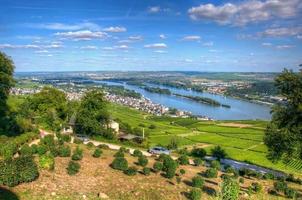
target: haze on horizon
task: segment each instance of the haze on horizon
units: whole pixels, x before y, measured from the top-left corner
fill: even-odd
[[[298,71],[298,65],[302,63],[302,0],[251,0],[241,1],[235,0],[211,1],[181,0],[177,1],[145,0],[120,0],[110,1],[106,0],[76,1],[69,0],[63,1],[15,0],[17,1],[0,0],[0,50],[11,56],[15,63],[17,72],[49,71],[191,71],[270,72],[279,72],[285,67]]]

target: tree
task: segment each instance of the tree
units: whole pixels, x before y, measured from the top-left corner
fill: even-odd
[[[107,103],[102,92],[98,90],[93,90],[86,93],[81,102],[78,113],[76,114],[75,127],[75,132],[79,134],[94,135],[103,133],[107,126],[109,121],[109,114],[107,108]]]
[[[6,127],[7,128],[6,124],[8,116],[8,110],[7,101],[8,97],[11,87],[13,87],[14,83],[13,75],[15,66],[14,65],[13,61],[7,56],[4,53],[0,52],[0,132],[5,131]]]
[[[224,149],[221,148],[221,146],[215,146],[212,150],[211,148],[211,152],[213,156],[214,157],[218,159],[216,160],[219,160],[224,159],[227,155],[227,154]]]
[[[237,200],[239,197],[240,188],[238,183],[234,179],[230,178],[225,178],[223,181],[221,190],[221,194],[222,200]]]
[[[198,158],[203,159],[206,155],[206,151],[202,148],[193,148],[191,152],[191,155]]]
[[[302,159],[302,71],[295,73],[291,71],[285,69],[280,75],[276,77],[275,84],[278,90],[280,95],[284,97],[286,100],[280,104],[275,105],[272,110],[272,119],[267,128],[265,132],[264,142],[267,145],[269,152],[267,157],[273,161],[277,161],[283,158],[289,159],[295,157]]]

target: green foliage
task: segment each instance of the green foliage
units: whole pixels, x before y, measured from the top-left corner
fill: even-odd
[[[94,151],[92,156],[96,158],[99,158],[101,156],[102,152],[102,150],[98,148],[97,147]]]
[[[52,135],[46,135],[45,137],[40,140],[40,144],[45,145],[49,150],[50,148],[55,146],[54,136]]]
[[[172,137],[174,138],[171,138],[170,142],[167,146],[167,148],[171,150],[171,149],[174,150],[172,149],[177,149],[179,145],[179,139],[176,137]]]
[[[219,170],[220,170],[221,166],[219,161],[215,160],[211,161],[210,165],[211,167],[216,169]]]
[[[89,142],[86,144],[89,149],[93,148],[94,147],[95,147],[93,143],[91,142]]]
[[[295,73],[291,71],[285,70],[275,79],[275,84],[279,92],[280,96],[285,97],[286,101],[285,103],[275,105],[272,111],[272,120],[268,126],[265,134],[264,141],[267,146],[269,150],[268,156],[272,161],[276,161],[285,158],[287,161],[291,158],[297,158],[302,159],[302,136],[301,138],[302,127],[302,71]]]
[[[80,106],[78,111],[76,115],[76,119],[75,122],[77,125],[74,130],[76,134],[95,135],[105,132],[104,131],[104,130],[109,121],[109,114],[107,108],[107,103],[102,92],[98,90],[94,90],[87,92],[83,98],[82,98]]]
[[[297,191],[291,188],[286,188],[284,192],[285,196],[288,198],[292,199],[296,199],[297,195]]]
[[[67,134],[61,134],[60,138],[65,142],[71,142],[71,136]]]
[[[60,157],[69,157],[71,154],[71,148],[67,145],[60,145],[58,148],[58,152]]]
[[[32,157],[28,156],[22,156],[14,159],[4,160],[0,161],[0,185],[6,185],[10,187],[12,187],[24,182],[30,182],[36,179],[39,175],[38,168]]]
[[[80,146],[77,146],[73,153],[72,158],[72,160],[77,161],[77,160],[81,160],[83,157],[83,150],[78,147]]]
[[[151,171],[151,169],[147,167],[144,167],[143,170],[143,174],[147,176],[150,175]]]
[[[26,144],[22,146],[20,150],[20,154],[23,156],[31,156],[33,153],[32,148],[27,144]]]
[[[204,181],[205,182],[203,178],[199,176],[196,176],[192,178],[192,187],[201,188],[202,189],[204,185]]]
[[[41,169],[53,170],[55,166],[55,163],[54,156],[53,156],[50,154],[44,154],[46,155],[41,155],[39,158],[39,167],[43,168]]]
[[[149,126],[149,129],[156,129],[156,125],[152,124]]]
[[[211,150],[212,156],[214,157],[218,160],[224,159],[227,155],[227,154],[224,149],[221,148],[221,146],[216,146],[212,149]]]
[[[143,167],[144,167],[148,164],[148,160],[146,156],[140,156],[138,159],[138,164]]]
[[[193,161],[195,166],[199,166],[203,164],[203,160],[199,158],[195,158]]]
[[[188,156],[184,155],[181,155],[178,159],[179,164],[182,165],[188,165],[189,164],[189,160]]]
[[[143,154],[140,150],[136,149],[135,149],[133,153],[133,156],[137,157],[141,157]]]
[[[224,200],[237,200],[239,197],[240,188],[238,183],[233,179],[231,178],[227,178],[223,180],[221,190],[221,199]]]
[[[278,181],[274,183],[274,189],[279,192],[284,192],[287,187],[288,189],[287,183],[284,181]]]
[[[205,175],[207,178],[216,178],[218,174],[217,169],[213,168],[210,168],[206,170]]]
[[[8,159],[12,158],[15,153],[17,152],[18,148],[16,143],[14,142],[7,142],[7,143],[1,146],[1,157],[2,155],[4,159]]]
[[[263,177],[265,179],[269,179],[274,180],[275,178],[274,174],[270,173],[265,173]]]
[[[183,175],[187,172],[183,169],[180,169],[179,171],[181,175]]]
[[[203,159],[206,155],[206,151],[202,148],[193,148],[191,152],[191,155],[198,158]]]
[[[176,181],[179,185],[181,182],[182,178],[180,176],[176,176]]]
[[[40,156],[45,154],[48,150],[46,145],[42,144],[39,144],[37,148],[37,152],[39,156],[40,154]]]
[[[98,148],[103,149],[109,149],[109,146],[105,144],[101,144],[97,146]]]
[[[189,192],[188,197],[190,200],[201,200],[202,193],[201,189],[197,188],[194,188]]]
[[[239,183],[243,184],[244,182],[244,178],[240,177],[239,179]]]
[[[124,157],[124,152],[122,151],[117,151],[114,155],[114,157]]]
[[[153,169],[155,173],[156,171],[156,173],[162,170],[163,168],[163,164],[162,163],[157,161],[157,163],[156,161],[153,165]]]
[[[36,154],[37,153],[38,145],[37,144],[33,144],[31,145],[32,153],[32,154]]]
[[[261,192],[263,187],[262,186],[261,184],[257,182],[253,182],[251,185],[252,190],[256,193],[257,193]]]
[[[178,166],[178,163],[175,161],[169,156],[168,156],[164,159],[163,164],[163,170],[165,173],[166,178],[172,179],[175,175],[176,170]]]
[[[137,168],[133,166],[131,167],[127,168],[129,169],[124,170],[124,173],[129,176],[133,176],[137,174]]]
[[[75,137],[73,141],[75,144],[83,144],[83,141],[80,139]]]
[[[67,173],[70,175],[74,175],[78,173],[80,169],[80,167],[81,167],[79,163],[72,161],[70,161],[67,168]]]
[[[127,160],[123,157],[116,157],[111,164],[111,167],[114,169],[124,171],[128,169],[128,164]]]

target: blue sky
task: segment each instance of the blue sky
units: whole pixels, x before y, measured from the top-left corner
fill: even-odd
[[[239,1],[233,0],[219,1],[173,0],[169,1],[159,0],[66,0],[62,1],[44,0],[0,0],[0,50],[13,58],[17,71],[89,71],[116,70],[158,70],[223,71],[262,71],[266,72],[275,71],[280,71],[285,67],[297,70],[302,61],[302,0],[251,0]]]

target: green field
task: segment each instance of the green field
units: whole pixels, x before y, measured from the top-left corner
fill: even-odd
[[[176,138],[179,142],[179,146],[186,146],[191,147],[195,145],[205,145],[205,148],[209,153],[211,148],[216,145],[222,146],[227,152],[230,158],[241,161],[245,161],[277,170],[301,175],[302,171],[302,162],[297,160],[293,160],[288,163],[278,162],[280,163],[273,163],[266,158],[267,149],[263,142],[264,131],[267,123],[266,121],[253,121],[249,120],[245,121],[199,121],[192,119],[188,119],[165,117],[155,117],[133,109],[115,104],[111,104],[110,109],[113,119],[118,119],[129,124],[132,128],[144,126],[145,132],[149,134],[148,141],[150,146],[157,145],[161,145],[165,146],[169,144],[172,138]],[[150,129],[148,128],[151,124],[155,125],[156,129]],[[235,125],[242,126],[244,127],[238,127]]]

